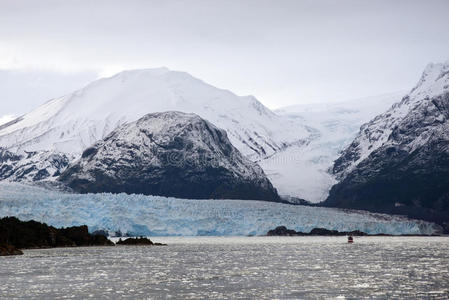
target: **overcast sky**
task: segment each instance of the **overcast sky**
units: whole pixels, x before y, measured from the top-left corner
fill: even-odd
[[[295,104],[345,100],[413,88],[427,62],[443,62],[449,59],[449,1],[404,1],[342,1],[299,0],[207,1],[152,1],[42,0],[36,1],[0,0],[0,115],[24,113],[50,98],[60,96],[86,84],[99,76],[111,75],[124,69],[166,67],[187,72],[215,86],[228,89],[240,95],[252,94],[271,108]]]

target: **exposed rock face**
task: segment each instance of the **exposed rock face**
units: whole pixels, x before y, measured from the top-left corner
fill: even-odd
[[[214,199],[232,198],[278,201],[279,197],[260,167],[243,156],[230,142],[225,131],[218,128],[196,115],[178,112],[151,113],[135,122],[124,125],[115,130],[108,136],[83,152],[81,159],[72,165],[60,176],[60,180],[77,192],[86,193],[105,192],[170,196],[183,198]]]
[[[0,244],[10,245],[20,249],[33,248],[71,247],[76,246],[110,246],[114,244],[105,237],[100,235],[92,235],[88,233],[88,226],[79,226],[57,229],[51,226],[41,223],[33,221],[24,222],[14,217],[7,217],[0,220]]]
[[[360,209],[391,213],[399,213],[440,223],[448,230],[449,214],[449,63],[428,66],[417,86],[400,102],[362,127],[358,136],[335,163],[333,172],[341,181],[333,187],[325,204],[331,206]]]
[[[69,165],[69,158],[63,154],[50,151],[27,152],[24,154],[13,153],[5,149],[0,148],[0,180],[7,180],[19,182],[34,182],[49,179],[60,175],[62,170],[63,170]]]

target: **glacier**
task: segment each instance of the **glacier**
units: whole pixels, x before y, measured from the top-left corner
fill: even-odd
[[[291,196],[302,198],[310,202],[316,203],[326,200],[331,187],[338,182],[329,170],[342,151],[356,137],[361,125],[385,111],[404,96],[407,91],[398,91],[398,92],[347,101],[343,101],[332,103],[322,103],[298,105],[281,108],[274,112],[289,119],[309,128],[311,135],[304,144],[291,146],[274,154],[267,158],[258,162],[280,194],[285,197]]]
[[[104,193],[100,194],[76,194],[51,190],[45,188],[9,182],[0,182],[0,217],[15,216],[23,220],[36,220],[57,227],[75,226],[84,224],[88,225],[90,231],[105,230],[111,233],[119,232],[137,236],[230,236],[263,235],[269,230],[281,225],[297,231],[306,232],[318,227],[341,231],[361,230],[370,234],[434,234],[440,231],[440,226],[428,222],[408,219],[403,217],[377,214],[360,211],[354,211],[257,201],[241,200],[192,200],[152,196]]]

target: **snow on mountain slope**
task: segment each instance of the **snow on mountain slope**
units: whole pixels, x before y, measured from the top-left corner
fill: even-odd
[[[267,159],[259,162],[270,179],[282,195],[289,195],[305,199],[312,202],[319,202],[325,200],[332,185],[336,183],[334,176],[329,171],[339,154],[353,139],[359,130],[361,125],[387,109],[394,103],[401,99],[405,92],[398,92],[366,98],[334,103],[310,104],[292,106],[275,110],[278,114],[288,117],[293,121],[308,127],[312,134],[306,143],[300,147],[294,146],[279,152]]]
[[[0,180],[19,181],[33,182],[48,179],[55,178],[61,174],[59,173],[69,165],[69,158],[63,154],[50,151],[27,152],[24,154],[16,154],[4,149],[0,148]]]
[[[86,224],[91,231],[101,229],[113,232],[129,233],[133,235],[170,236],[225,235],[223,236],[265,235],[267,231],[281,225],[302,232],[308,232],[318,227],[342,231],[360,230],[372,234],[380,233],[395,234],[436,234],[442,229],[435,224],[398,217],[357,211],[345,211],[336,209],[282,204],[271,202],[231,200],[189,200],[152,196],[117,194],[73,194],[50,191],[40,188],[11,183],[1,182],[0,187],[0,216],[16,216],[23,220],[36,220],[58,227],[63,227]]]
[[[12,115],[3,115],[5,116],[0,116],[0,126],[9,122],[15,119],[16,117]]]
[[[0,127],[0,146],[12,151],[27,151],[54,150],[77,156],[86,148],[106,136],[113,130],[123,123],[134,121],[150,112],[177,111],[195,113],[221,128],[226,130],[231,141],[243,154],[253,159],[259,159],[270,155],[292,144],[299,143],[309,134],[305,128],[299,127],[290,120],[277,116],[252,96],[240,97],[228,91],[216,88],[203,82],[186,73],[161,69],[152,69],[125,71],[111,77],[98,80],[82,89],[63,97],[49,101],[31,112]]]
[[[421,121],[423,109],[428,119],[427,123],[431,124],[435,120],[443,123],[445,119],[444,112],[436,105],[432,99],[449,91],[449,61],[445,63],[430,64],[426,67],[417,85],[399,102],[384,113],[379,115],[361,128],[357,136],[352,143],[343,153],[334,166],[334,172],[339,178],[343,178],[372,153],[381,147],[389,143],[397,143],[390,137],[394,130],[401,126],[415,126],[414,122]],[[408,141],[407,151],[410,153],[419,146],[425,144],[433,135],[426,129],[420,136]],[[435,126],[428,126],[431,129]]]

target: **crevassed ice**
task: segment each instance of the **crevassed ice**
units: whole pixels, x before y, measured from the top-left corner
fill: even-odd
[[[241,200],[192,200],[140,195],[114,194],[74,194],[51,191],[41,188],[12,183],[2,182],[0,186],[0,216],[15,216],[23,220],[36,220],[58,227],[72,226],[85,224],[89,226],[90,231],[101,229],[111,232],[118,231],[135,235],[159,236],[236,235],[262,235],[277,226],[284,225],[297,231],[306,232],[317,227],[343,231],[359,230],[372,234],[380,233],[393,234],[433,234],[439,229],[436,225],[422,221],[410,220],[402,217],[360,212],[351,212],[336,209],[289,205],[269,202]]]

